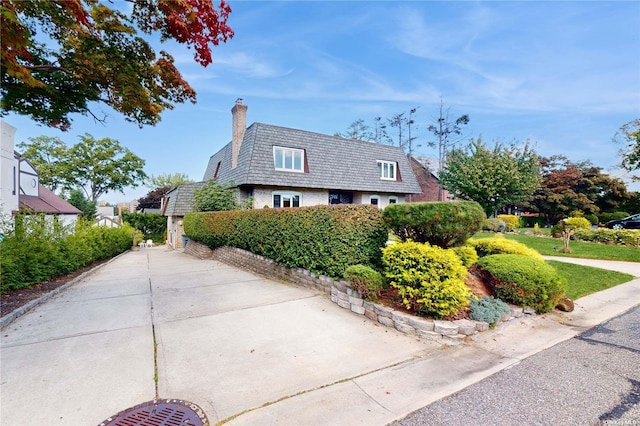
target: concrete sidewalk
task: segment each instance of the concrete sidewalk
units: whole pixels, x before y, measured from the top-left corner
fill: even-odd
[[[543,256],[547,260],[551,260],[570,263],[615,271],[629,274],[635,277],[640,277],[640,262],[616,261],[592,259],[575,258],[560,256]]]
[[[350,425],[355,424],[384,425],[574,335],[640,303],[640,279],[576,301],[576,312],[568,314],[553,314],[511,321],[487,332],[475,335],[469,343],[448,347],[397,332],[342,309],[317,292],[269,280],[214,261],[197,259],[160,247],[129,252],[2,329],[0,424],[5,425],[95,425],[121,410],[155,398],[173,398],[191,401],[204,409],[212,425],[225,420],[232,425]]]

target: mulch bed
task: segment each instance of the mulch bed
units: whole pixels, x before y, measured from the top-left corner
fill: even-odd
[[[44,295],[57,288],[66,284],[83,273],[101,264],[108,262],[111,259],[105,259],[91,264],[67,274],[57,277],[45,282],[39,283],[29,287],[9,291],[0,295],[0,317],[10,313],[28,303]]]

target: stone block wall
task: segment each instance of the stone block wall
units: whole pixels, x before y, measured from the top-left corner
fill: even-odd
[[[397,311],[389,307],[363,300],[358,291],[353,289],[346,280],[336,281],[327,276],[314,274],[302,268],[289,268],[279,265],[272,260],[241,249],[227,246],[213,249],[194,241],[189,241],[186,248],[185,253],[204,259],[212,259],[268,277],[307,287],[327,294],[333,303],[356,314],[363,315],[369,319],[385,326],[394,328],[400,332],[449,344],[456,344],[464,341],[467,337],[479,332],[488,331],[489,323],[464,319],[452,321],[438,320],[423,318]],[[501,321],[522,317],[524,313],[522,308],[512,307],[511,312],[503,317]]]

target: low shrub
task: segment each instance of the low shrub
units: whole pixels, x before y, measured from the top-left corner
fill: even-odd
[[[347,267],[344,273],[344,279],[351,282],[352,287],[358,291],[363,299],[374,301],[377,300],[383,287],[383,278],[380,273],[369,266],[359,264]]]
[[[543,261],[543,257],[535,250],[530,248],[523,244],[516,241],[506,239],[501,236],[497,237],[476,239],[469,239],[467,244],[474,248],[480,258],[491,255],[498,254],[517,254],[527,256],[538,260]]]
[[[504,222],[506,227],[505,231],[507,232],[511,232],[521,227],[521,221],[520,216],[515,215],[511,215],[503,214],[496,217]]]
[[[596,229],[576,229],[572,235],[575,240],[591,242],[620,245],[640,247],[640,230],[615,230],[604,228],[600,228]]]
[[[510,313],[510,309],[508,305],[501,300],[488,296],[483,296],[480,299],[472,298],[469,308],[470,310],[470,318],[473,320],[489,323],[490,327],[495,327],[496,323],[506,314]]]
[[[465,282],[466,277],[468,272],[455,252],[426,244],[409,241],[402,243],[396,243],[384,249],[382,259],[385,269],[385,274],[393,287],[397,288],[406,307],[418,313],[439,318],[452,316],[468,306],[471,293]]]
[[[184,219],[185,233],[189,238],[214,248],[226,245],[240,248],[268,258],[287,267],[301,267],[316,273],[341,278],[349,265],[363,264],[378,266],[381,261],[381,248],[385,246],[388,236],[388,231],[382,220],[380,211],[374,206],[364,205],[337,205],[279,209],[263,209],[188,213]]]
[[[564,227],[571,230],[582,229],[591,229],[591,223],[586,218],[582,217],[571,217],[564,220]]]
[[[492,232],[502,232],[506,229],[506,225],[504,221],[500,219],[496,218],[489,218],[484,221],[483,226],[483,230],[484,230]]]
[[[392,204],[386,207],[383,212],[383,218],[388,227],[403,241],[426,242],[430,244],[445,248],[462,245],[471,235],[480,230],[485,219],[485,212],[478,203],[469,201],[461,201],[457,202],[436,202]]]
[[[521,255],[511,254],[499,254],[482,257],[476,264],[478,268],[491,276],[490,282],[495,296],[505,301],[522,306],[529,306],[539,313],[547,312],[554,308],[566,290],[566,280],[551,266],[540,260]]]
[[[465,267],[468,268],[474,264],[475,264],[479,257],[474,248],[470,246],[459,246],[461,247],[456,247],[449,250],[453,250],[460,259]]]
[[[596,225],[599,223],[599,219],[597,215],[595,214],[588,214],[584,216],[590,223],[592,225]]]

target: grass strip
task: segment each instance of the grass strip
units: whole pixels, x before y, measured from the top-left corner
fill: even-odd
[[[569,247],[572,253],[562,253],[562,241],[556,238],[531,236],[512,234],[507,234],[503,235],[507,239],[514,240],[536,250],[543,255],[596,259],[625,261],[640,262],[640,248],[616,245],[609,245],[597,243],[575,241],[571,241]],[[472,237],[477,239],[493,237],[495,233],[477,233]]]
[[[567,280],[567,295],[570,299],[575,300],[580,297],[610,288],[623,283],[633,280],[633,275],[593,267],[580,265],[559,261],[547,260],[546,262],[558,270]]]

